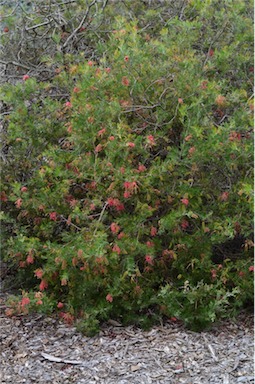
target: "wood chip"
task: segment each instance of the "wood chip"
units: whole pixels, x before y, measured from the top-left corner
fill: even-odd
[[[78,365],[83,363],[80,361],[75,360],[71,360],[59,358],[49,354],[45,353],[41,353],[41,356],[50,361],[53,362],[63,363],[67,364]]]
[[[213,347],[212,348],[211,344],[208,344],[208,348],[213,358],[217,363],[218,359],[215,354]]]
[[[140,370],[141,366],[140,368],[140,365],[131,365],[130,369],[131,369],[132,372],[136,372],[136,371]]]
[[[137,383],[141,384],[190,383],[226,384],[239,383],[254,384],[253,365],[254,347],[253,316],[240,316],[237,321],[226,321],[217,324],[208,332],[197,333],[186,330],[181,324],[171,323],[153,327],[149,332],[131,326],[125,327],[110,322],[103,327],[98,337],[87,337],[77,332],[74,327],[68,327],[54,318],[36,315],[22,316],[10,318],[6,317],[3,309],[0,315],[1,340],[0,349],[0,359],[1,383],[30,384],[60,383],[67,384],[85,384],[89,383],[122,384]]]

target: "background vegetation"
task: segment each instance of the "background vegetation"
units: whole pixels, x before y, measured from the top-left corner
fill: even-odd
[[[219,318],[232,316],[253,303],[253,100],[253,37],[252,2],[242,0],[190,1],[53,1],[7,2],[2,7],[1,63],[6,81],[1,85],[2,113],[1,143],[2,173],[1,203],[2,255],[22,294],[11,299],[7,315],[32,311],[50,312],[55,311],[68,323],[75,323],[79,329],[89,334],[96,332],[102,322],[111,319],[146,327],[162,319],[180,320],[194,330],[203,329]]]

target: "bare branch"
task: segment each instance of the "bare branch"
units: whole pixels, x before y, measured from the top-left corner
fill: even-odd
[[[80,29],[84,23],[88,16],[90,8],[94,5],[95,5],[96,1],[97,0],[94,0],[88,7],[86,12],[81,21],[79,25],[71,34],[67,39],[63,46],[63,50],[66,47],[69,42],[75,35]]]
[[[135,105],[130,109],[125,110],[120,113],[125,113],[134,112],[138,111],[142,109],[152,109],[156,107],[160,106],[160,103],[158,103],[151,106],[137,105]]]
[[[53,20],[52,18],[50,21],[49,19],[49,21],[38,24],[31,27],[25,28],[25,31],[33,30],[42,26],[50,24]]]
[[[11,64],[25,69],[30,70],[31,70],[31,67],[29,67],[21,63],[14,61],[10,61],[6,62],[0,59],[0,64],[2,64],[6,65],[6,66]]]

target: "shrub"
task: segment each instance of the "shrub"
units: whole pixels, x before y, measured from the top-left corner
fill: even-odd
[[[18,311],[39,310],[47,311],[58,310],[65,321],[71,323],[77,319],[79,328],[88,333],[94,333],[102,321],[112,318],[146,327],[163,316],[180,318],[192,329],[201,329],[222,316],[229,316],[252,301],[253,272],[251,219],[253,206],[252,181],[253,156],[251,97],[251,21],[247,14],[246,4],[242,1],[217,7],[192,0],[185,10],[185,20],[170,18],[155,36],[140,28],[137,20],[129,21],[122,17],[116,18],[113,31],[104,42],[100,41],[96,49],[98,60],[82,60],[82,53],[76,64],[59,68],[58,74],[49,82],[39,82],[30,77],[14,87],[7,85],[2,87],[3,99],[13,110],[8,116],[7,143],[9,150],[3,178],[2,205],[5,257],[21,275],[23,298],[12,306]],[[66,97],[54,97],[62,89],[69,90]],[[237,240],[240,248],[232,250]],[[223,245],[229,241],[227,252]]]

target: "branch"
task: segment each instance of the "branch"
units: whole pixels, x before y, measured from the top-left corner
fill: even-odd
[[[138,111],[142,109],[152,109],[156,107],[160,106],[160,103],[156,103],[158,104],[155,104],[151,106],[137,105],[133,106],[133,108],[131,109],[125,110],[121,112],[123,113],[134,112]]]
[[[78,230],[81,231],[81,228],[77,226],[71,222],[69,222],[68,225],[70,225],[74,227]],[[66,222],[68,222],[68,220],[62,215],[60,215],[60,218]]]
[[[33,30],[39,27],[50,24],[53,20],[53,19],[50,20],[46,22],[44,22],[40,24],[38,24],[28,28],[25,28],[25,31]]]
[[[104,205],[99,217],[97,224],[97,225],[94,231],[93,236],[94,237],[98,229],[98,226],[101,221],[106,208],[108,205],[107,201]]]
[[[29,67],[18,62],[12,61],[10,61],[6,62],[0,59],[0,64],[8,65],[10,64],[21,67],[22,68],[29,70],[31,70],[31,67]]]
[[[86,12],[81,21],[79,25],[71,34],[67,39],[63,45],[62,49],[64,49],[67,45],[69,42],[80,29],[85,21],[89,13],[90,8],[94,5],[95,5],[96,1],[97,0],[94,0],[88,7]]]

